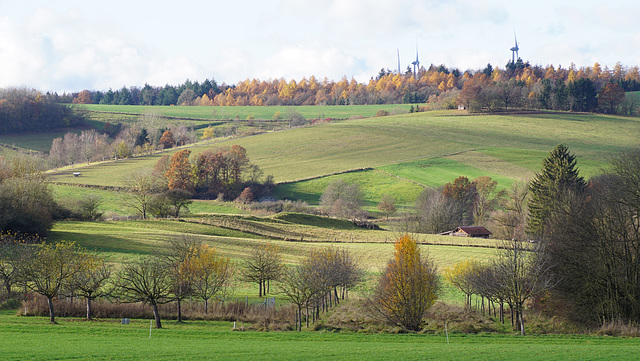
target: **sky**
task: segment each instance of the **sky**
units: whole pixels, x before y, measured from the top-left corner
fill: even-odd
[[[640,26],[634,17],[640,14],[640,2],[624,0],[597,1],[593,0],[568,1],[558,0],[282,0],[197,1],[81,0],[0,0],[0,87],[28,87],[44,91],[69,92],[149,85],[181,84],[187,79],[200,82],[213,78],[219,83],[235,84],[246,79],[300,79],[313,76],[337,81],[345,76],[365,83],[382,68],[396,70],[398,53],[403,71],[416,57],[416,47],[421,65],[442,64],[462,70],[484,68],[488,63],[503,68],[510,59],[516,33],[521,57],[533,65],[590,66],[597,62],[612,69],[618,61],[627,66],[640,65]]]

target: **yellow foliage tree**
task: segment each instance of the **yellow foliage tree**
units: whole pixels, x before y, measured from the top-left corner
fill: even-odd
[[[203,134],[201,138],[204,139],[209,139],[214,137],[215,136],[215,132],[213,128],[212,127],[208,127],[204,129]]]
[[[389,322],[405,329],[417,331],[421,329],[424,315],[437,299],[440,285],[436,267],[428,256],[422,257],[416,241],[410,236],[406,234],[396,241],[394,245],[394,257],[389,261],[376,289],[374,298],[371,302],[374,309]]]
[[[453,266],[444,270],[445,279],[451,284],[462,291],[465,295],[465,306],[470,307],[471,296],[473,293],[473,286],[471,280],[472,276],[480,266],[479,262],[472,260],[466,260],[456,264]]]
[[[211,248],[205,244],[201,244],[193,251],[193,256],[185,260],[186,266],[194,276],[193,292],[195,296],[202,298],[205,302],[205,313],[208,313],[208,303],[211,298],[216,296],[220,299],[224,300],[234,273],[234,268],[228,257],[219,256],[215,248]]]

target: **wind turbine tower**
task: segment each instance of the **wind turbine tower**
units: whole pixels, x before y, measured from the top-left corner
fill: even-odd
[[[410,64],[412,64],[414,68],[413,69],[414,76],[417,80],[417,76],[416,67],[419,71],[419,66],[420,64],[418,54],[418,48],[416,44],[416,59],[415,61]]]
[[[400,60],[399,49],[397,49],[397,53],[398,67],[398,73],[399,75],[402,74],[401,69]]]
[[[519,49],[516,34],[514,30],[514,32],[515,46],[510,49],[512,52],[512,63],[516,64],[515,63],[516,56],[519,60],[519,56],[518,53]]]

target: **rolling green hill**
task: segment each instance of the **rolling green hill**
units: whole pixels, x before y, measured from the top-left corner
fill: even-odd
[[[551,149],[560,143],[565,144],[578,157],[578,167],[587,176],[595,174],[606,162],[609,157],[619,152],[637,147],[640,136],[640,120],[636,118],[588,114],[544,113],[502,115],[469,115],[455,111],[441,111],[353,120],[268,133],[239,139],[190,146],[194,154],[216,147],[238,144],[246,148],[250,159],[268,174],[272,174],[277,182],[293,182],[363,168],[375,168],[394,176],[417,182],[425,186],[436,187],[454,179],[458,175],[490,175],[506,186],[515,179],[525,179],[531,177]],[[137,169],[152,167],[162,155],[157,154],[148,156],[67,170],[52,173],[52,179],[59,182],[113,186],[122,185],[127,174]],[[71,171],[81,171],[84,176],[74,178]]]

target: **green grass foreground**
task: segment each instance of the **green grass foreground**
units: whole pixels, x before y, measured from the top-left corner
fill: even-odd
[[[561,335],[527,336],[492,334],[449,334],[449,343],[445,334],[399,334],[339,332],[284,331],[270,332],[248,331],[233,331],[233,322],[192,321],[182,324],[165,320],[163,329],[149,331],[149,320],[134,320],[128,325],[121,325],[119,320],[105,320],[89,322],[72,319],[59,319],[59,324],[51,325],[45,317],[15,317],[15,311],[1,311],[0,316],[0,342],[3,360],[22,360],[27,359],[50,360],[71,359],[116,360],[187,360],[200,359],[225,360],[229,359],[274,360],[299,360],[303,359],[326,360],[422,360],[427,359],[450,360],[516,360],[528,359],[545,360],[636,360],[640,352],[640,341],[631,338]]]

